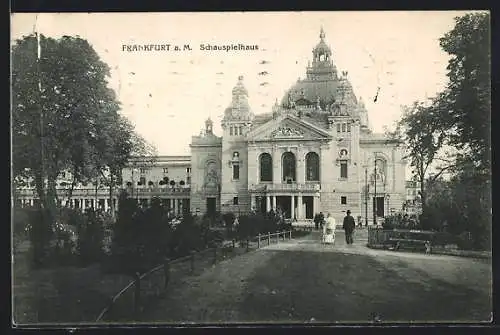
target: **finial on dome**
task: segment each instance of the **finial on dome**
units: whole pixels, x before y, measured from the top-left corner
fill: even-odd
[[[324,31],[323,26],[321,26],[320,33],[320,39],[323,40],[324,40],[325,36],[325,32]]]
[[[239,81],[242,81],[244,79],[243,75],[240,75],[238,78]]]

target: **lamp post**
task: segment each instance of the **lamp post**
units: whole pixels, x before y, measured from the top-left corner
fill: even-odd
[[[365,225],[367,228],[368,224],[368,205],[369,191],[369,187],[367,177],[367,167],[365,167]]]
[[[387,216],[391,215],[390,214],[390,210],[389,205],[390,195],[388,194],[386,194],[387,204]]]
[[[374,205],[373,212],[373,224],[376,225],[377,211],[377,158],[375,153],[374,170],[374,196],[373,207]]]

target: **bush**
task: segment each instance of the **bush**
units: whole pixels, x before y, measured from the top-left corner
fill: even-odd
[[[171,253],[170,252],[171,258],[175,258],[185,256],[189,254],[191,250],[198,251],[202,251],[205,247],[205,241],[203,240],[202,233],[201,225],[196,223],[194,217],[188,214],[183,217],[180,224],[176,228],[172,236],[172,244],[170,249]]]
[[[78,234],[78,239],[77,248],[79,257],[81,264],[85,265],[102,260],[104,254],[103,250],[104,228],[104,218],[97,212],[91,209],[88,209],[85,214],[77,213],[81,216],[81,220],[79,220],[77,228]]]
[[[50,258],[51,242],[54,234],[53,231],[53,218],[49,210],[45,209],[34,208],[27,210],[30,227],[29,236],[31,244],[33,259],[33,264],[37,267],[39,267],[47,264]]]

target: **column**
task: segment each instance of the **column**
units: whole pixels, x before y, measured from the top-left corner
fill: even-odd
[[[179,213],[181,214],[183,213],[184,205],[184,199],[179,199]]]
[[[266,212],[270,211],[271,207],[270,209],[270,196],[268,195],[266,195]]]
[[[272,197],[272,206],[273,210],[277,211],[276,210],[277,208],[276,201],[276,197],[274,194]]]
[[[256,196],[252,194],[251,197],[251,210],[256,210]]]
[[[82,212],[84,212],[86,207],[86,199],[82,199],[81,202],[81,206]]]
[[[298,220],[303,219],[303,205],[302,196],[300,193],[298,196],[297,217]]]
[[[291,219],[293,220],[295,217],[295,195],[292,195],[291,198]]]
[[[313,196],[313,215],[318,213],[320,212],[319,205],[319,197],[317,196]]]
[[[104,211],[106,212],[108,211],[109,199],[104,199]]]
[[[176,200],[178,199],[172,199],[173,205],[173,209],[174,215],[177,215],[177,202]]]

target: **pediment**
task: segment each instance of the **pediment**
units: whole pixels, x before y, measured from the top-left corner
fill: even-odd
[[[331,139],[332,136],[325,130],[294,116],[288,115],[284,117],[280,117],[271,120],[248,133],[247,137],[249,141],[269,141],[292,140],[324,140]]]

